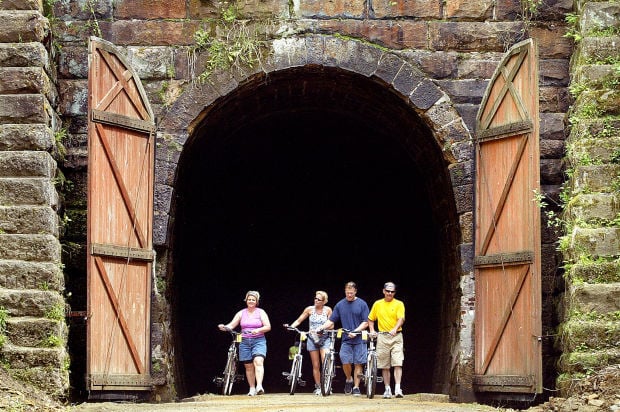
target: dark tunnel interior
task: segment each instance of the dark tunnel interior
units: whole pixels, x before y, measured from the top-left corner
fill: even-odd
[[[288,348],[295,343],[295,336],[280,325],[292,322],[312,300],[315,290],[326,290],[332,307],[344,296],[343,285],[351,279],[358,284],[358,295],[370,305],[382,296],[382,284],[390,279],[398,285],[397,297],[406,303],[404,384],[404,392],[431,392],[440,341],[442,272],[440,234],[425,180],[429,173],[415,158],[438,156],[432,152],[413,155],[395,135],[405,135],[413,139],[431,139],[429,132],[396,119],[389,125],[354,110],[342,110],[332,103],[290,104],[277,109],[264,106],[265,97],[254,115],[230,104],[209,127],[198,129],[181,157],[175,195],[174,252],[174,271],[171,287],[179,396],[220,391],[211,380],[222,372],[230,337],[218,330],[216,324],[229,322],[237,311],[245,307],[243,300],[247,289],[261,292],[260,305],[270,317],[272,329],[267,335],[268,347],[264,387],[269,394],[288,390],[282,372],[289,370]],[[303,375],[309,384],[299,390],[309,392],[313,390],[310,357],[305,356]],[[247,382],[238,383],[232,393],[247,393]],[[342,373],[334,384],[334,391],[341,391],[344,381]],[[323,84],[323,95],[331,92]],[[256,93],[268,94],[269,88]]]

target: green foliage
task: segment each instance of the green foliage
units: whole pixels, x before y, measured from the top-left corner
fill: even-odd
[[[190,67],[193,73],[197,53],[205,51],[208,56],[205,66],[204,71],[197,76],[191,76],[200,82],[204,82],[216,71],[232,69],[240,70],[244,67],[254,67],[261,63],[268,39],[268,29],[273,23],[268,21],[264,22],[240,18],[237,5],[224,3],[224,7],[218,19],[209,19],[204,22],[204,27],[194,33],[194,45],[189,52]]]
[[[576,44],[582,40],[582,36],[579,30],[579,15],[577,14],[570,13],[566,15],[565,20],[569,26],[568,30],[564,36],[564,37],[571,38]]]
[[[0,349],[3,347],[6,342],[6,324],[8,316],[8,311],[2,306],[0,306]]]
[[[44,316],[49,319],[56,320],[63,320],[65,317],[65,308],[63,304],[62,303],[58,303],[52,307],[46,312]]]
[[[53,334],[49,334],[47,337],[40,342],[40,346],[45,347],[51,348],[54,347],[60,347],[64,344],[61,338]]]

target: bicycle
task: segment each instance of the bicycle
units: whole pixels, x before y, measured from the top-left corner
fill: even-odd
[[[336,338],[340,338],[342,335],[342,329],[335,330],[331,329],[332,330],[323,330],[322,333],[328,334],[330,338],[330,346],[325,356],[323,364],[321,369],[320,386],[322,396],[328,396],[332,394],[332,383],[336,373],[335,342]]]
[[[375,396],[376,384],[378,382],[383,382],[383,376],[378,376],[377,369],[377,356],[375,342],[379,333],[388,334],[388,332],[378,332],[374,336],[363,330],[362,335],[363,340],[368,340],[368,348],[367,361],[365,367],[364,373],[361,377],[365,383],[367,398],[371,399]]]
[[[222,376],[215,377],[213,380],[218,387],[222,385],[222,395],[231,395],[234,382],[243,380],[244,379],[243,375],[237,375],[238,357],[238,346],[242,338],[242,334],[231,329],[227,328],[226,329],[232,336],[232,341],[228,350],[227,361]]]
[[[365,385],[367,398],[371,399],[375,396],[377,382],[383,382],[383,377],[378,376],[377,367],[377,356],[375,343],[377,335],[374,336],[365,331],[356,332],[347,330],[343,330],[344,332],[362,336],[362,340],[368,342],[367,359],[364,369],[364,374],[357,375],[363,380]],[[388,333],[386,332],[377,332],[377,334],[381,333]]]
[[[298,328],[294,327],[287,326],[286,329],[288,330],[297,332],[299,335],[299,341],[298,345],[297,350],[292,360],[292,364],[290,372],[281,372],[289,382],[289,391],[290,395],[294,395],[297,385],[301,386],[305,386],[306,382],[301,379],[303,355],[302,354],[303,343],[307,338],[307,332],[300,331]]]

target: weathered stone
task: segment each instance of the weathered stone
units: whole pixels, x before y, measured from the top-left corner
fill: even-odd
[[[18,206],[10,207],[0,206],[0,232],[10,234],[51,234],[55,236],[59,236],[58,216],[54,210],[49,207],[36,207],[30,206]]]
[[[620,171],[620,166],[616,165],[592,165],[590,166],[578,166],[575,168],[573,185],[575,193],[586,192],[613,192],[613,181]]]
[[[33,318],[18,318],[14,317],[8,319],[6,325],[6,334],[8,338],[8,342],[13,345],[31,347],[48,347],[56,342],[61,345],[66,345],[68,332],[66,324],[62,321],[49,319]],[[49,340],[51,336],[55,341]]]
[[[163,46],[191,45],[194,43],[193,34],[202,28],[200,21],[136,21],[122,20],[110,23],[102,22],[100,25],[106,39],[119,46],[129,45],[136,46]]]
[[[34,178],[0,178],[0,204],[7,206],[16,205],[48,205],[54,208],[58,206],[58,195],[50,179]]]
[[[414,87],[414,89],[408,98],[415,107],[421,110],[426,110],[433,106],[438,101],[446,95],[429,79],[424,79]]]
[[[40,124],[25,125],[13,124],[0,124],[0,150],[4,151],[9,150],[21,151],[22,150],[43,150],[47,151],[51,150],[54,143],[53,133],[50,128]]]
[[[58,107],[60,113],[67,116],[72,116],[85,115],[87,111],[88,100],[87,102],[88,92],[87,81],[83,80],[60,80],[58,86],[60,101]]]
[[[0,43],[0,67],[48,67],[49,64],[47,51],[41,43],[35,42],[30,42],[26,43]]]
[[[473,212],[467,212],[459,215],[459,222],[461,230],[462,242],[467,243],[473,243],[474,239],[473,226]]]
[[[567,30],[566,26],[550,23],[546,25],[540,25],[530,28],[530,35],[538,41],[539,54],[540,58],[549,59],[565,59],[570,56],[573,50],[573,42],[565,36]]]
[[[489,19],[492,15],[495,2],[491,0],[478,1],[474,2],[466,0],[455,0],[446,3],[444,12],[447,19],[470,19],[483,21]]]
[[[424,74],[418,69],[407,63],[404,63],[400,68],[398,72],[394,78],[392,82],[394,89],[398,91],[405,96],[409,96],[412,92],[424,79]]]
[[[11,375],[24,382],[29,382],[46,393],[54,397],[59,398],[65,397],[69,386],[69,370],[65,367],[68,363],[68,353],[63,355],[59,355],[56,359],[60,362],[54,363],[52,367],[40,366],[36,366],[23,369],[9,369]],[[49,356],[55,355],[51,350]]]
[[[566,137],[566,131],[564,123],[565,115],[561,113],[540,113],[540,120],[539,133],[541,139],[550,140],[564,140]],[[562,157],[561,155],[556,157]]]
[[[64,288],[64,281],[63,274],[58,264],[47,262],[30,262],[15,260],[0,260],[0,287],[10,289],[38,289],[42,290],[46,288],[49,290],[62,291]]]
[[[620,5],[614,2],[589,2],[585,4],[579,21],[579,28],[580,32],[586,34],[598,31],[607,30],[610,28],[620,28]]]
[[[0,177],[44,177],[53,178],[56,173],[56,163],[52,158],[49,153],[42,151],[14,151],[10,152],[0,152]]]
[[[497,53],[490,52],[486,53],[472,53],[464,56],[459,54],[457,78],[468,79],[472,78],[477,79],[490,79],[494,73],[503,55],[502,53]]]
[[[565,146],[564,141],[560,140],[556,140],[540,139],[540,159],[561,159],[565,151]]]
[[[540,112],[543,113],[547,112],[556,113],[566,113],[568,110],[573,100],[569,94],[567,88],[563,87],[549,86],[543,86],[539,88],[540,100]]]
[[[568,212],[574,217],[585,222],[597,221],[603,219],[610,221],[616,218],[620,210],[620,202],[615,193],[597,193],[591,194],[587,193],[576,196],[570,203]]]
[[[438,80],[437,82],[440,86],[450,97],[453,102],[458,103],[470,103],[479,104],[482,100],[484,94],[488,84],[488,80],[476,79],[470,79],[466,80]]]
[[[309,18],[317,17],[324,18],[328,17],[333,18],[362,18],[365,11],[364,2],[349,0],[339,0],[327,2],[316,0],[311,0],[300,2],[299,10],[302,17]]]
[[[571,259],[578,260],[580,254],[588,255],[594,257],[612,257],[617,256],[620,245],[620,228],[616,227],[581,228],[576,226],[571,233],[571,251],[567,253]],[[616,310],[620,309],[620,299],[617,303],[619,307]]]
[[[540,61],[540,70],[541,82],[546,85],[563,86],[567,86],[570,80],[569,69],[569,63],[564,59],[545,59]]]
[[[19,260],[39,262],[43,262],[47,261],[54,262],[60,262],[60,244],[58,240],[55,236],[47,234],[0,234],[0,259],[13,260]]]
[[[0,43],[13,43],[36,42],[41,42],[49,35],[50,29],[48,18],[43,17],[39,11],[27,10],[23,11],[5,10],[0,9],[0,21],[3,21],[0,25]]]
[[[131,1],[122,1],[118,3],[114,9],[114,17],[117,19],[134,19],[138,20],[161,19],[182,19],[186,18],[186,6],[184,2],[164,2],[152,0],[133,0]]]
[[[620,284],[616,283],[610,284],[582,284],[572,287],[567,298],[571,299],[574,309],[578,310],[582,313],[588,313],[595,312],[599,314],[606,314],[620,311]]]
[[[0,94],[28,94],[43,93],[51,104],[55,104],[58,98],[56,89],[43,69],[39,67],[30,67],[26,68],[16,67],[4,68],[0,67]]]
[[[42,94],[25,94],[23,95],[0,95],[0,124],[17,124],[38,123],[47,125],[51,125],[53,114],[49,103]]]
[[[456,203],[457,212],[459,214],[473,211],[473,185],[465,185],[454,188]]]
[[[582,39],[575,53],[579,56],[575,60],[576,63],[587,62],[591,64],[596,63],[604,63],[610,60],[617,58],[618,50],[618,44],[620,44],[620,36],[599,37],[586,37]]]
[[[515,44],[518,39],[522,24],[517,22],[478,23],[476,22],[430,22],[429,27],[431,47],[436,50],[473,51],[481,52],[500,51],[505,50],[507,45]]]
[[[561,184],[564,180],[564,164],[562,159],[540,159],[540,173],[541,183],[548,184]]]
[[[379,18],[411,17],[415,17],[421,19],[438,19],[442,18],[441,13],[441,3],[433,0],[420,0],[416,1],[398,0],[376,0],[372,3],[374,11],[374,17]]]
[[[580,107],[593,105],[597,108],[598,116],[600,117],[620,115],[620,90],[606,89],[602,90],[588,90],[581,93],[575,103],[577,113]]]
[[[42,8],[41,0],[0,0],[0,10],[41,10]]]
[[[0,289],[0,306],[5,308],[11,317],[22,317],[27,316],[40,318],[44,318],[50,316],[64,316],[64,311],[65,305],[63,297],[57,292],[38,290],[24,290]]]

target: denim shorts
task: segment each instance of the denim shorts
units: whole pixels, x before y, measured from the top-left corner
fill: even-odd
[[[341,345],[339,354],[340,358],[342,364],[365,364],[367,360],[367,347],[366,343],[352,344],[345,341]]]
[[[328,335],[324,335],[319,339],[318,343],[315,343],[311,337],[309,335],[306,341],[307,350],[310,351],[315,351],[321,349],[323,349],[328,350],[330,346],[331,340],[331,339]]]
[[[255,338],[243,338],[239,345],[239,360],[242,362],[248,362],[252,361],[254,357],[260,356],[261,357],[266,358],[267,350],[266,338],[263,336]]]

